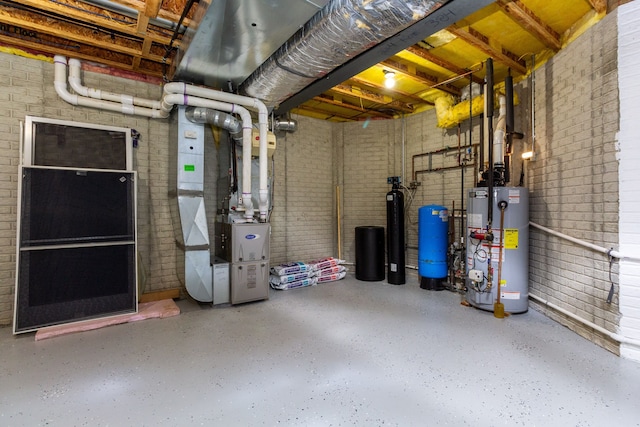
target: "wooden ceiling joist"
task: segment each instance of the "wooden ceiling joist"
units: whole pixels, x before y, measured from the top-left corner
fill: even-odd
[[[385,60],[379,63],[385,66],[385,67],[402,74],[422,84],[428,85],[430,87],[439,84],[439,78],[423,71],[417,69],[415,73],[410,72],[404,64],[391,60]],[[460,96],[460,89],[450,84],[446,84],[438,87],[438,89],[457,96]]]
[[[525,61],[519,58],[515,53],[511,52],[500,45],[495,41],[486,36],[469,26],[467,30],[455,25],[447,27],[447,30],[461,39],[485,53],[494,59],[503,63],[513,70],[520,74],[525,75],[527,71]]]
[[[412,106],[379,93],[372,92],[362,88],[344,84],[340,84],[331,89],[331,91],[375,103],[393,106],[394,108],[406,113],[413,113],[414,109]]]
[[[393,118],[393,115],[383,113],[373,110],[364,108],[340,101],[337,101],[332,98],[325,96],[318,96],[313,98],[313,100],[324,103],[328,103],[337,107],[344,108],[350,110],[356,111],[360,113],[366,113],[373,116],[384,118]]]
[[[556,52],[560,50],[562,46],[560,35],[554,30],[546,24],[519,0],[497,0],[497,4],[501,7],[508,16],[537,39]]]
[[[417,56],[441,67],[447,70],[456,75],[461,75],[470,71],[457,66],[445,60],[434,55],[427,49],[421,47],[417,45],[413,45],[405,49],[407,51]],[[472,79],[475,83],[482,84],[484,83],[483,79],[474,75]]]
[[[598,13],[603,13],[607,11],[607,0],[588,0],[589,3],[594,10]]]

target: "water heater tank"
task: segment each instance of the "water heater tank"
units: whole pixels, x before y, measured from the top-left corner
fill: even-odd
[[[418,233],[419,237],[418,244],[418,254],[420,282],[420,287],[424,289],[437,290],[445,289],[443,282],[447,275],[448,218],[448,211],[446,207],[435,205],[428,205],[419,208],[419,214]]]
[[[500,268],[500,301],[504,306],[505,312],[520,313],[528,311],[529,209],[528,189],[521,187],[494,187],[491,232],[494,238],[490,241],[476,238],[487,233],[489,193],[487,187],[473,188],[468,192],[466,247],[467,288],[466,299],[472,306],[492,312],[498,295],[498,277]],[[504,207],[506,202],[501,232],[501,203]],[[502,265],[500,265],[500,255],[502,255]]]

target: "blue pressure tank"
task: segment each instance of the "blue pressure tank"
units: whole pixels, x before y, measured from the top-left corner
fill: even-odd
[[[446,207],[437,205],[429,205],[419,208],[419,212],[418,233],[419,237],[418,244],[418,255],[420,283],[420,287],[424,289],[435,290],[440,290],[444,289],[443,281],[447,276],[448,220],[448,211]]]

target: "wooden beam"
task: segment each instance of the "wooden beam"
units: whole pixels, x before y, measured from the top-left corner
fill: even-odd
[[[393,118],[393,116],[373,110],[338,101],[335,101],[334,99],[323,96],[317,96],[311,99],[317,102],[328,104],[338,107],[360,112],[361,113],[365,113],[369,115],[388,119]]]
[[[527,72],[525,61],[518,57],[515,53],[511,52],[500,45],[494,40],[490,40],[490,38],[475,30],[470,25],[466,30],[454,24],[446,29],[461,39],[493,58],[503,63],[520,74],[525,75]]]
[[[415,109],[411,106],[398,100],[393,99],[393,97],[370,91],[362,88],[344,84],[339,84],[331,89],[331,91],[354,97],[376,103],[386,105],[406,113],[413,113]]]
[[[453,73],[454,74],[461,75],[469,72],[469,70],[461,68],[433,54],[426,49],[416,45],[414,45],[404,49],[413,54]],[[481,84],[485,83],[483,79],[474,75],[472,78],[475,83]]]
[[[423,104],[434,105],[432,103],[412,94],[394,88],[392,91],[394,95],[393,97],[396,98],[400,97],[404,100],[409,100],[408,104]],[[376,90],[390,91],[382,85],[376,83],[362,78],[354,76],[347,81],[347,83],[352,83],[357,86],[364,87],[369,87]]]
[[[509,17],[537,39],[550,48],[557,52],[561,49],[562,45],[559,34],[545,23],[519,0],[497,0],[497,3]]]
[[[138,14],[138,18],[136,28],[136,32],[137,34],[141,34],[143,35],[147,33],[147,31],[149,23],[149,17],[144,14],[140,12]]]
[[[354,117],[319,109],[308,106],[306,103],[292,109],[291,112],[295,114],[304,114],[300,112],[305,112],[315,118],[339,122],[348,122],[356,120]]]
[[[80,10],[69,0],[57,0],[56,2],[41,0],[20,0],[21,4],[27,6],[46,11],[53,12],[80,21],[120,33],[139,37],[137,21],[133,18],[122,15],[118,15],[118,20],[114,20],[107,16],[103,16],[96,14],[103,10],[85,3],[80,3],[85,11]],[[159,44],[168,44],[171,38],[171,35],[162,35],[148,30],[148,36],[155,42]],[[113,11],[108,15],[114,15]]]
[[[422,71],[416,70],[415,74],[410,72],[405,64],[388,59],[381,62],[378,64],[393,70],[416,81],[421,84],[424,84],[430,87],[440,82],[438,77],[432,75]],[[452,94],[458,96],[460,95],[460,89],[452,85],[446,84],[438,87],[438,89]]]
[[[146,292],[139,296],[139,303],[146,303],[155,301],[159,301],[169,299],[176,299],[180,297],[180,288],[171,289],[156,291]]]
[[[606,13],[607,11],[607,0],[588,0],[589,3],[594,10],[598,13]]]
[[[145,6],[144,15],[149,18],[157,18],[157,17],[162,5],[162,0],[145,0]]]

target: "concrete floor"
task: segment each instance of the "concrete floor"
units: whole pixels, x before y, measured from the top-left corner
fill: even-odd
[[[640,364],[614,356],[533,310],[500,320],[489,313],[461,306],[459,294],[421,290],[414,276],[403,286],[357,281],[351,273],[343,281],[289,291],[273,291],[269,301],[215,309],[185,300],[179,303],[183,313],[173,318],[147,320],[35,342],[33,333],[14,337],[9,327],[0,329],[0,426],[173,426],[194,425],[217,426],[517,426],[640,426]]]

